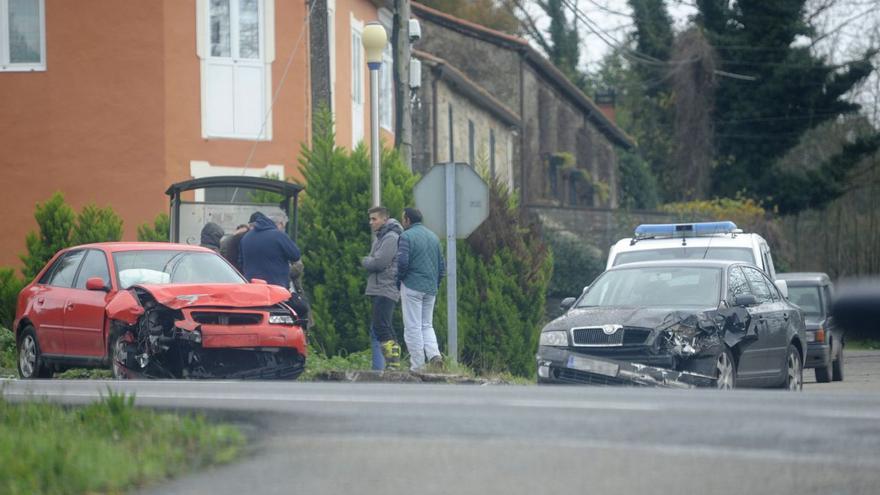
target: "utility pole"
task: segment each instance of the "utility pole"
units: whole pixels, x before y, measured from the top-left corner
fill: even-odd
[[[409,29],[409,22],[411,13],[410,0],[394,0],[395,10],[392,40],[394,51],[395,117],[395,147],[399,150],[402,160],[408,168],[412,171],[412,107],[410,95],[410,70],[411,48]]]

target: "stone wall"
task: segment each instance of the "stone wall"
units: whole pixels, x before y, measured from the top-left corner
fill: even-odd
[[[524,98],[523,105],[523,156],[527,161],[525,165],[527,178],[524,196],[527,204],[540,204],[556,206],[616,207],[618,203],[617,151],[607,137],[591,123],[580,109],[572,104],[552,85],[530,66],[526,65],[523,71]],[[574,168],[586,171],[592,180],[602,182],[607,188],[607,196],[603,197],[596,189],[581,181],[576,181],[573,205],[571,179],[560,171],[551,169],[551,156],[566,152],[574,157]],[[552,187],[551,175],[555,175],[556,188]]]

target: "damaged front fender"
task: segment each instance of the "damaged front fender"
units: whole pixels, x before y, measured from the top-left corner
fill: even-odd
[[[135,325],[140,317],[144,315],[144,309],[134,292],[130,290],[118,291],[106,308],[107,315],[109,319],[123,322],[128,325]]]

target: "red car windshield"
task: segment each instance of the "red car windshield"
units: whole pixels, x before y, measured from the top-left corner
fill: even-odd
[[[155,250],[115,252],[113,255],[120,287],[124,289],[141,284],[179,284],[224,283],[245,284],[246,280],[218,255],[213,253],[190,251]]]

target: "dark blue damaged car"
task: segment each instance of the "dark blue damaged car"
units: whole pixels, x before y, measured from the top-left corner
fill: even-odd
[[[807,349],[803,311],[785,298],[774,283],[753,265],[741,262],[708,260],[679,260],[627,264],[612,268],[601,275],[579,297],[564,300],[565,314],[547,324],[541,331],[537,357],[538,382],[544,384],[595,384],[678,387],[712,387],[727,389],[738,387],[777,387],[801,391],[803,383],[803,364]]]

